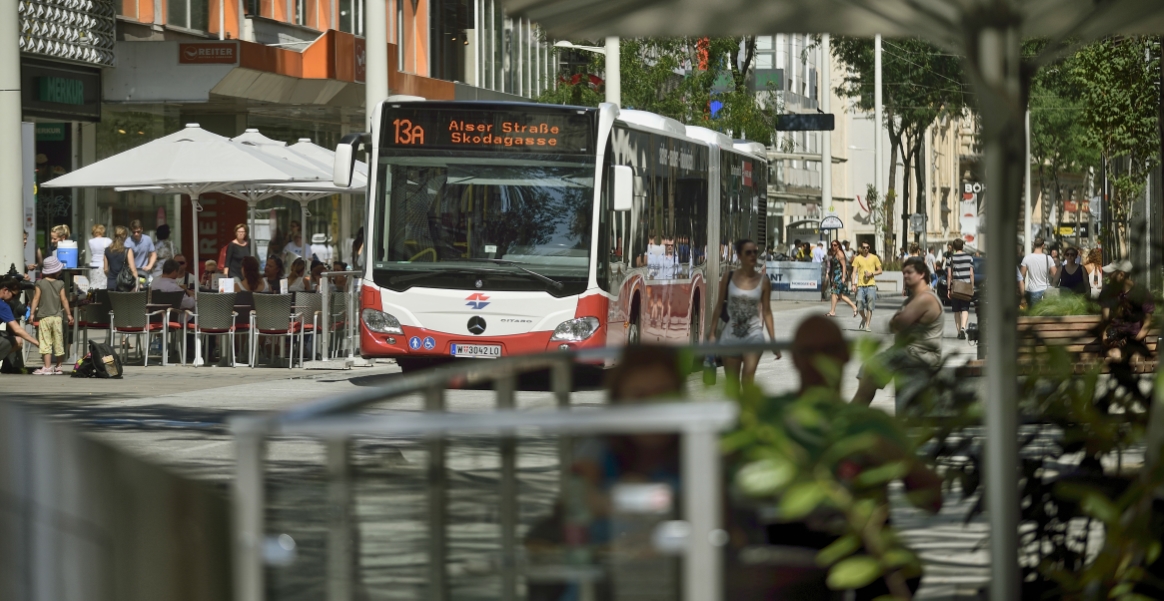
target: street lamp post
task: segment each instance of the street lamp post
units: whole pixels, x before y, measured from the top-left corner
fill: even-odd
[[[557,41],[554,47],[579,50],[605,55],[605,101],[621,107],[620,45],[618,37],[611,36],[606,38],[604,47],[576,45],[568,41]]]

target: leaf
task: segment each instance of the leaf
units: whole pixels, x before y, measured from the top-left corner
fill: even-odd
[[[1108,524],[1114,524],[1119,518],[1120,513],[1117,507],[1108,499],[1100,493],[1093,491],[1086,495],[1081,503],[1081,509],[1086,513]]]
[[[861,546],[858,538],[852,534],[848,534],[839,538],[825,548],[820,550],[816,557],[816,564],[822,567],[827,567],[848,556],[857,551]]]
[[[804,517],[813,511],[826,497],[826,492],[819,483],[813,481],[799,483],[792,486],[782,495],[780,502],[780,514],[782,518],[795,520]]]
[[[866,556],[849,557],[839,562],[830,569],[827,578],[827,585],[834,590],[845,590],[861,588],[871,583],[882,575],[882,566],[876,559]]]
[[[896,548],[885,551],[882,561],[883,565],[888,569],[902,568],[908,566],[913,566],[918,563],[918,559],[914,553],[905,548]]]
[[[740,469],[736,477],[736,484],[745,494],[755,497],[765,497],[775,495],[795,477],[797,469],[793,463],[782,458],[768,458],[748,464]]]

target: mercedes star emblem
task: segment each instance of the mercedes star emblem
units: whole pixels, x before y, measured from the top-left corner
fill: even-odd
[[[483,281],[479,279],[475,281],[475,287],[479,289],[483,287]]]
[[[486,322],[481,316],[474,316],[469,319],[467,326],[469,332],[475,335],[480,335],[484,333],[486,329]]]

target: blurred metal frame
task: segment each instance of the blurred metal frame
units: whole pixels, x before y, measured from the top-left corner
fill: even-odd
[[[721,553],[721,473],[717,434],[735,424],[739,412],[735,402],[671,403],[601,408],[570,409],[573,367],[577,363],[599,363],[622,353],[619,347],[511,357],[490,361],[456,363],[404,376],[378,388],[321,399],[274,415],[232,418],[229,426],[236,439],[237,458],[234,503],[236,601],[264,600],[264,441],[271,436],[307,436],[323,440],[327,444],[331,499],[342,505],[331,525],[346,531],[329,535],[328,601],[347,601],[353,597],[355,573],[351,553],[350,491],[338,490],[350,486],[346,465],[351,438],[359,436],[413,437],[429,440],[429,509],[430,599],[443,601],[448,595],[444,561],[446,550],[444,438],[451,434],[493,435],[501,439],[502,599],[517,597],[515,436],[531,432],[564,435],[562,449],[568,450],[568,436],[638,433],[676,433],[681,436],[683,513],[692,528],[684,558],[683,597],[691,601],[718,601],[722,598],[723,572]],[[445,413],[445,385],[458,380],[495,382],[498,411],[484,414]],[[513,407],[517,380],[521,373],[549,369],[551,376],[550,388],[559,406],[547,411],[518,411]],[[425,396],[426,412],[390,416],[350,415],[355,409],[417,392]],[[692,359],[706,355],[728,355],[789,349],[789,342],[757,345],[707,345],[684,347]],[[568,461],[568,453],[560,457],[560,465]]]

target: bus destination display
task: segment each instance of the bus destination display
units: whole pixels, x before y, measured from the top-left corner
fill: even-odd
[[[535,113],[512,111],[475,111],[409,108],[388,110],[385,114],[387,121],[383,129],[385,146],[400,148],[452,150],[507,150],[552,153],[568,153],[591,152],[591,119],[586,115],[574,113]]]

